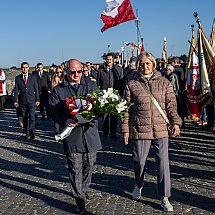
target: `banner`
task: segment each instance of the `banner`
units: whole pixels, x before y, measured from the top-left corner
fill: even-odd
[[[201,28],[199,28],[198,33],[198,53],[195,52],[193,46],[194,48],[194,43],[193,34],[192,37],[192,41],[190,50],[193,52],[188,55],[192,54],[191,55],[192,57],[188,70],[187,75],[187,81],[186,85],[187,89],[187,106],[189,111],[194,118],[194,119],[198,119],[198,118],[202,112],[204,107],[211,101],[212,95],[211,91],[205,59],[211,59],[211,56],[207,55],[212,53],[208,49],[207,43],[206,45],[205,43],[205,36]],[[189,60],[188,63],[189,65]]]

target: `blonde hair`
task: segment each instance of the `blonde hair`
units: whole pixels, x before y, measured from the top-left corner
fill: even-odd
[[[156,61],[153,55],[149,52],[142,52],[137,56],[136,67],[138,71],[139,69],[139,62],[142,57],[146,57],[153,63],[153,67],[155,70],[156,66]]]
[[[58,66],[56,69],[56,70],[53,76],[52,77],[51,83],[52,87],[52,88],[58,85],[61,80],[63,77],[63,71],[62,66]],[[57,73],[58,70],[61,70],[62,72],[60,77]]]

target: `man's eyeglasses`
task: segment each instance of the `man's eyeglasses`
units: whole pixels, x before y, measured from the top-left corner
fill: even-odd
[[[69,72],[72,76],[73,75],[77,73],[79,74],[82,73],[82,70],[74,71],[69,70]]]

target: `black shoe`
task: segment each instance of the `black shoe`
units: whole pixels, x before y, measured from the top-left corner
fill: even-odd
[[[30,140],[34,140],[35,139],[35,135],[31,135],[30,138]]]
[[[85,205],[83,206],[79,207],[81,206],[76,206],[76,212],[79,214],[86,214],[86,212]]]

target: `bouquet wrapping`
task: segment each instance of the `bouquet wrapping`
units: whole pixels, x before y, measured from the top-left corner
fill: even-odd
[[[62,140],[64,139],[70,135],[75,126],[66,126],[62,131],[60,134],[55,135],[55,140],[58,141]],[[78,114],[75,116],[78,121],[77,120],[77,125],[85,124],[86,123],[90,122],[90,121],[85,119],[80,115]]]

